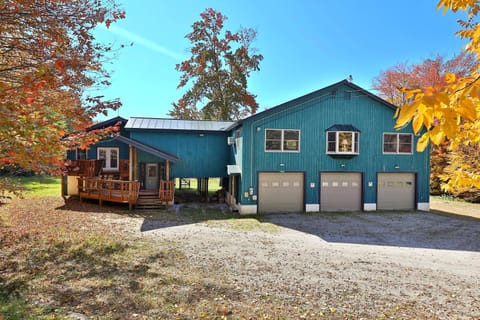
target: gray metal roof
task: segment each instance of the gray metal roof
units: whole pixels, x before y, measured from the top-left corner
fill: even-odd
[[[183,120],[173,119],[153,118],[131,117],[128,121],[125,127],[127,129],[146,129],[169,130],[178,130],[201,131],[225,131],[235,122],[231,121],[220,121],[198,120]]]

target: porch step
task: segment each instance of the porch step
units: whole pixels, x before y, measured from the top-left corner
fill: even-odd
[[[166,204],[159,199],[158,194],[156,195],[144,194],[140,194],[137,200],[136,207],[136,209],[140,210],[151,209],[162,209],[166,207]]]

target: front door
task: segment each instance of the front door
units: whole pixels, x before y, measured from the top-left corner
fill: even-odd
[[[158,163],[146,163],[145,189],[150,190],[155,190],[159,188],[159,187]]]

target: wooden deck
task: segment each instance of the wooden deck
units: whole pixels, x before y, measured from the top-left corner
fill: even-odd
[[[140,181],[108,180],[96,177],[78,177],[79,186],[78,187],[80,200],[86,198],[99,200],[99,204],[102,205],[103,201],[107,201],[119,203],[128,203],[130,211],[136,203],[139,195]]]
[[[160,185],[159,190],[140,191],[140,181],[110,180],[97,177],[78,177],[78,187],[80,200],[85,199],[92,199],[99,200],[100,206],[105,201],[120,203],[128,203],[130,210],[137,205],[152,209],[164,207],[173,202],[174,196],[174,181],[160,181]]]

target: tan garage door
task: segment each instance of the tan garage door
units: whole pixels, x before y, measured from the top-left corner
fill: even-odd
[[[377,210],[410,210],[415,208],[415,173],[379,173],[378,176],[377,201]]]
[[[267,212],[304,212],[304,174],[302,173],[291,172],[279,173],[278,172],[272,173],[259,173],[258,211],[262,213]]]
[[[320,188],[320,211],[360,211],[362,208],[362,178],[361,173],[327,173],[325,172],[320,174],[320,179],[321,183]]]

